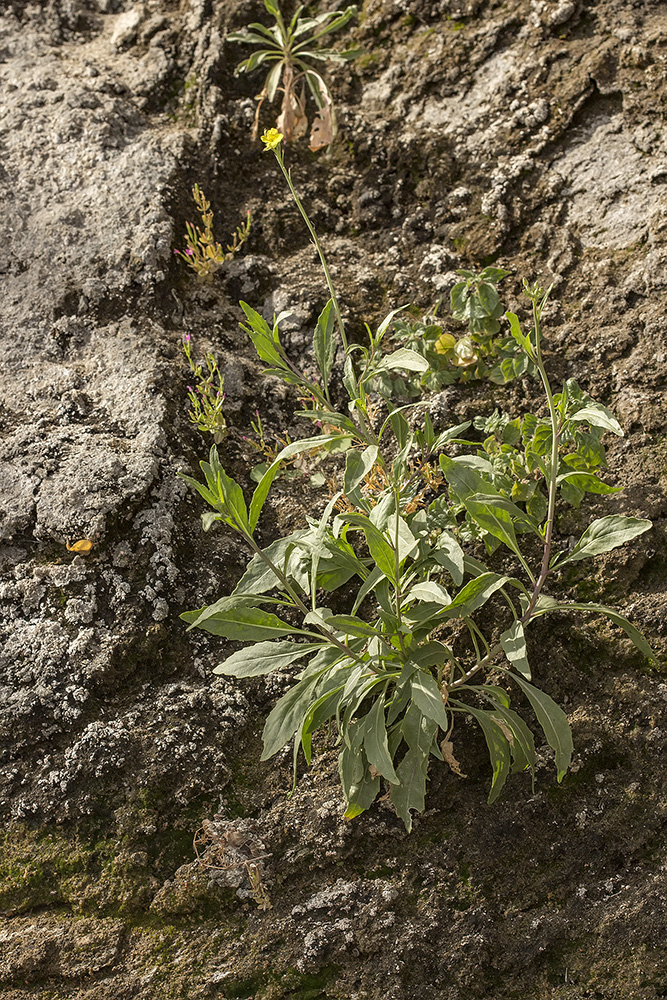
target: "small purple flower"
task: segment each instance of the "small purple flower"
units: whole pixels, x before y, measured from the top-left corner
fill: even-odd
[[[194,392],[194,387],[190,386],[187,386],[188,391],[190,392]]]
[[[191,339],[191,335],[189,333],[185,333],[183,336],[183,342],[186,343],[190,343]]]
[[[191,256],[193,256],[193,252],[192,248],[188,247],[185,251],[186,255]]]

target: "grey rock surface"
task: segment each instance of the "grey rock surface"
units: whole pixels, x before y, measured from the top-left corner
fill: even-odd
[[[483,745],[464,729],[467,781],[434,769],[428,807],[409,839],[386,801],[352,823],[343,822],[334,748],[323,749],[290,798],[291,751],[259,765],[261,720],[291,681],[286,674],[241,684],[211,672],[231,646],[185,629],[177,614],[228,593],[244,569],[246,554],[223,532],[201,535],[198,504],[176,473],[193,471],[210,443],[189,425],[182,333],[191,332],[198,354],[213,349],[226,378],[227,460],[240,478],[257,457],[247,438],[257,408],[270,433],[302,434],[284,394],[262,372],[238,327],[240,297],[267,314],[289,308],[284,340],[301,364],[312,366],[311,327],[327,297],[315,255],[275,166],[249,139],[258,80],[232,76],[243,51],[225,42],[226,33],[264,15],[263,7],[240,0],[49,0],[45,3],[8,0],[0,10],[0,186],[4,230],[0,275],[0,810],[0,982],[7,1000],[251,997],[255,1000],[553,1000],[660,1000],[665,985],[665,740],[664,659],[650,668],[605,626],[537,627],[533,643],[548,690],[568,708],[577,747],[574,772],[558,787],[544,747],[535,792],[517,775],[501,803],[489,810]],[[630,613],[665,657],[667,250],[666,14],[661,2],[367,2],[351,36],[367,55],[331,72],[341,137],[325,157],[293,149],[291,167],[326,244],[345,315],[355,332],[409,301],[426,312],[449,293],[459,267],[495,262],[511,271],[507,305],[516,309],[521,277],[554,283],[556,298],[548,315],[550,360],[557,378],[574,377],[616,411],[627,435],[610,450],[610,474],[628,489],[605,506],[654,519],[652,538],[599,561],[581,587]],[[252,209],[254,227],[246,250],[210,284],[197,282],[173,256],[193,211],[189,188],[197,180],[212,199],[222,241]],[[221,852],[217,877],[195,859],[192,836],[214,814],[224,834],[250,831],[263,861],[257,884],[247,868],[257,854]],[[313,511],[323,497],[281,480],[262,524],[267,540]],[[474,390],[463,405],[448,388],[435,399],[433,412],[450,421],[465,404],[488,414],[503,402],[490,390]],[[533,390],[522,382],[508,402],[523,408]]]

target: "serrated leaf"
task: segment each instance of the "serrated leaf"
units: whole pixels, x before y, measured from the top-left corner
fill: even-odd
[[[420,812],[424,810],[428,763],[428,751],[424,752],[419,748],[410,748],[396,768],[398,783],[391,786],[390,797],[399,818],[403,820],[407,833],[412,830],[412,820],[411,809]]]
[[[287,641],[264,641],[247,647],[231,655],[214,669],[214,674],[235,676],[239,678],[264,675],[276,670],[280,670],[318,650],[322,649],[325,644],[299,644]]]

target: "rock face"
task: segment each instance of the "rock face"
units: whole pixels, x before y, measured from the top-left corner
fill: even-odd
[[[267,313],[289,309],[285,341],[306,363],[312,325],[327,296],[311,245],[273,164],[249,138],[258,79],[232,76],[243,49],[225,42],[226,33],[267,15],[256,2],[209,0],[6,0],[0,12],[0,179],[4,233],[0,272],[0,808],[5,829],[0,856],[0,984],[7,1000],[186,997],[436,1000],[657,999],[666,995],[664,831],[667,688],[659,664],[649,668],[614,631],[583,622],[536,627],[531,642],[543,685],[570,713],[577,752],[573,774],[556,786],[546,751],[535,793],[517,776],[499,803],[487,808],[484,749],[472,728],[458,751],[469,779],[433,769],[426,812],[409,838],[389,807],[380,804],[350,825],[343,821],[333,749],[324,747],[289,801],[290,760],[258,764],[260,722],[289,678],[239,683],[211,675],[225,645],[185,631],[177,615],[229,591],[246,558],[225,534],[201,535],[198,505],[175,473],[194,469],[209,444],[189,423],[182,334],[215,353],[226,378],[227,462],[242,476],[256,407],[271,435],[291,427],[291,406],[265,379],[238,326],[240,297]],[[326,156],[291,149],[289,163],[327,248],[352,330],[408,301],[426,309],[448,294],[458,267],[496,261],[511,272],[506,293],[514,306],[523,276],[556,285],[547,330],[555,380],[572,376],[616,411],[627,436],[610,450],[610,473],[627,491],[598,508],[653,518],[654,529],[568,585],[623,608],[665,654],[665,526],[667,322],[667,135],[665,124],[667,14],[663,3],[448,0],[368,0],[350,36],[367,54],[330,72],[341,134]],[[189,189],[197,180],[212,200],[220,241],[252,210],[254,223],[247,249],[209,284],[188,275],[173,253],[193,212]],[[303,516],[314,500],[296,485],[280,486],[265,528],[267,539]],[[191,838],[204,821],[234,850],[221,867],[195,860]],[[486,386],[472,400],[486,414],[505,398]]]

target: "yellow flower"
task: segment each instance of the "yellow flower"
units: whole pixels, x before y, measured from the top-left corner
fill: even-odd
[[[275,128],[272,128],[265,131],[261,138],[265,145],[265,151],[274,149],[279,145],[283,138],[283,134]]]

